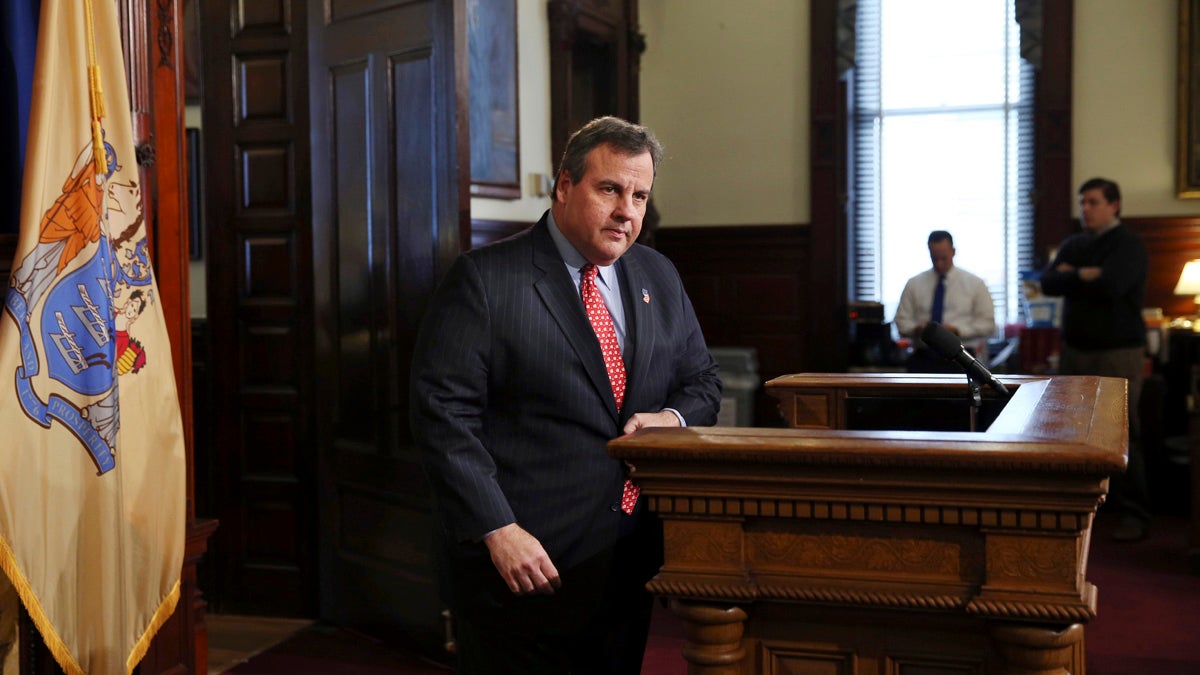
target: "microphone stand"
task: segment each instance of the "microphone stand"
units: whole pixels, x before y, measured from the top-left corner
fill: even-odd
[[[983,384],[968,374],[967,374],[968,383],[967,394],[970,407],[969,414],[969,431],[973,432],[976,431],[976,425],[977,413],[981,407],[982,401],[981,391]]]

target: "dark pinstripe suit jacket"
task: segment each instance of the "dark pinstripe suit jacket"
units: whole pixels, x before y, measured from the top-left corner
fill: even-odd
[[[607,454],[606,442],[619,436],[627,418],[637,412],[676,408],[690,426],[714,424],[720,401],[720,384],[691,305],[673,264],[654,250],[637,244],[618,261],[627,325],[625,356],[628,384],[622,411],[618,415],[598,344],[572,280],[550,236],[545,215],[537,225],[506,240],[463,254],[453,265],[434,296],[418,335],[412,374],[412,421],[447,539],[467,548],[488,532],[514,521],[538,538],[560,571],[615,543],[622,515],[617,508],[624,478],[624,465]]]

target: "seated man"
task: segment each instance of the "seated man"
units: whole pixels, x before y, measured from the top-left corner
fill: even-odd
[[[932,268],[909,279],[902,293],[894,322],[902,337],[912,338],[915,348],[907,363],[908,372],[959,372],[960,368],[929,348],[919,339],[927,323],[935,321],[954,334],[971,350],[977,350],[979,345],[995,332],[995,311],[991,295],[983,279],[952,264],[955,253],[952,235],[945,230],[935,230],[927,237]]]

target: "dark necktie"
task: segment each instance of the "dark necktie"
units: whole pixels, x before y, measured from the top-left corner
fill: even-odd
[[[945,292],[945,275],[940,275],[935,289],[932,304],[930,321],[940,323],[943,321],[943,316]]]
[[[597,268],[589,262],[581,268],[580,292],[588,318],[598,339],[618,412],[622,407],[626,384],[626,375],[617,335],[610,315],[596,285]],[[621,504],[623,512],[631,515],[640,492],[640,487],[628,478],[624,483]]]

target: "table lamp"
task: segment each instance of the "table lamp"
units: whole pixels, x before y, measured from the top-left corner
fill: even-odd
[[[1177,285],[1174,290],[1174,294],[1181,295],[1193,295],[1195,303],[1200,304],[1200,259],[1188,261],[1181,272]]]

